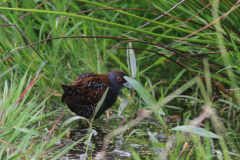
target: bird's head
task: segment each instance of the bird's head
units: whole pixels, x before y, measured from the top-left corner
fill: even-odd
[[[116,88],[114,89],[119,90],[125,87],[130,89],[133,87],[124,79],[124,75],[125,77],[126,75],[125,73],[121,71],[115,70],[116,71],[112,71],[108,73],[107,74],[108,79],[111,85],[111,87]]]

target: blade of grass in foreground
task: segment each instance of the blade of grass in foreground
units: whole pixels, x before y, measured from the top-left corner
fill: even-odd
[[[124,77],[129,84],[139,93],[141,97],[147,105],[148,105],[152,108],[157,102],[156,101],[152,96],[140,83],[133,79],[129,77],[125,76]],[[166,115],[164,111],[160,108],[158,111],[158,113],[162,115]]]
[[[191,132],[198,135],[205,137],[217,138],[221,138],[221,137],[217,135],[212,132],[206,130],[206,129],[193,126],[189,125],[181,125],[183,126],[178,126],[171,129],[171,130],[182,131],[187,132]]]

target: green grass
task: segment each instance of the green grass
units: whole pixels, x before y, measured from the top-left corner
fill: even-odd
[[[134,80],[127,78],[134,88],[134,92],[124,89],[120,97],[124,100],[119,109],[119,101],[109,111],[122,117],[116,119],[116,124],[120,124],[124,117],[128,121],[125,126],[117,127],[105,137],[104,145],[108,147],[109,143],[107,139],[117,136],[115,131],[125,135],[128,128],[133,126],[131,133],[125,140],[154,147],[154,152],[148,159],[160,157],[174,159],[222,159],[238,159],[240,155],[239,150],[239,112],[240,98],[238,89],[240,77],[240,58],[239,5],[235,5],[236,1],[211,1],[211,6],[207,0],[199,1],[186,1],[174,7],[178,3],[173,0],[132,1],[86,1],[54,0],[43,3],[29,0],[20,3],[16,0],[0,2],[0,62],[0,158],[5,159],[58,159],[80,142],[91,139],[92,133],[75,142],[64,137],[73,129],[74,125],[67,126],[81,117],[74,117],[63,121],[59,114],[54,120],[47,121],[59,111],[70,113],[66,106],[60,104],[61,84],[69,84],[79,75],[86,72],[103,73],[116,69],[122,70],[128,73]],[[167,138],[165,142],[160,142],[153,133],[144,131],[139,127],[139,123],[145,123],[145,118],[152,113],[155,120],[159,121],[160,128],[156,128],[156,132],[162,131]],[[182,117],[181,122],[172,127],[165,121],[165,117],[169,117],[176,113]],[[133,159],[140,159],[137,148],[128,147]],[[142,117],[136,120],[133,116],[141,110],[152,110],[148,112],[143,111]],[[66,142],[62,147],[54,143],[59,140]],[[155,21],[152,20],[160,16],[159,12],[168,13]],[[144,27],[136,29],[148,22],[152,22]],[[137,132],[145,135],[133,137]],[[184,144],[189,144],[188,148],[182,150]],[[32,47],[27,43],[37,43]],[[10,24],[16,25],[21,31],[20,33],[16,27]],[[199,128],[201,123],[206,126]],[[58,126],[58,119],[62,126]],[[86,151],[90,149],[88,144]],[[47,64],[39,57],[41,56]],[[51,129],[56,131],[51,133]],[[134,31],[126,35],[130,31]]]

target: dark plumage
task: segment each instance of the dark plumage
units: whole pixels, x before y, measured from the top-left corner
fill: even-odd
[[[100,100],[106,89],[109,87],[109,89],[105,99],[102,105],[99,109],[97,115],[96,113],[95,119],[99,118],[102,114],[116,102],[119,92],[124,86],[128,88],[132,88],[131,87],[126,81],[126,80],[122,77],[126,75],[124,72],[115,70],[115,71],[110,72],[105,74],[100,74],[102,75],[91,73],[86,73],[78,77],[77,78],[75,82],[74,82],[69,85],[62,85],[62,86],[64,93],[63,93],[61,101],[64,103],[66,103],[70,110],[80,116],[87,118],[92,118],[94,115],[96,105]]]

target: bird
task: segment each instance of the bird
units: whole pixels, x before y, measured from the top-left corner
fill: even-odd
[[[125,87],[131,89],[133,87],[124,79],[125,73],[119,70],[115,70],[104,74],[85,73],[77,77],[75,81],[68,85],[62,85],[63,93],[61,100],[61,102],[66,104],[71,111],[80,116],[90,119],[94,117],[94,120],[98,118],[108,109],[116,102],[120,90]],[[101,99],[107,88],[109,88],[106,96],[101,106],[95,116],[95,109],[97,104]]]

